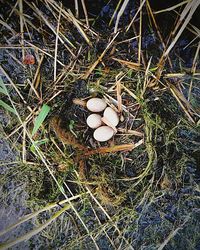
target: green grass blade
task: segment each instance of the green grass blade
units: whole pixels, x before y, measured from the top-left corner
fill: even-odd
[[[4,101],[0,100],[0,106],[1,106],[6,110],[10,112],[15,114],[16,115],[17,115],[16,110],[12,107],[6,103]],[[0,93],[4,94],[8,96],[9,94],[5,85],[3,81],[2,77],[0,77]]]
[[[44,104],[42,107],[42,108],[38,116],[35,121],[34,127],[32,132],[32,136],[36,133],[42,124],[48,114],[50,110],[50,107],[48,105]]]
[[[4,89],[0,87],[0,93],[7,95],[7,93]]]
[[[6,95],[8,95],[8,93],[5,85],[3,81],[2,77],[0,77],[0,93],[2,93]]]
[[[35,141],[35,143],[39,148],[39,146],[44,144],[48,142],[49,141],[46,137],[46,139],[38,140],[40,141]],[[33,143],[30,148],[31,152],[35,153],[35,146]]]
[[[16,111],[10,106],[6,103],[4,101],[0,100],[0,106],[2,106],[2,107],[10,112],[14,113],[15,115],[16,113]]]

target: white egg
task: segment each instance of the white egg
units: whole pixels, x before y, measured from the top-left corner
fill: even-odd
[[[112,138],[114,134],[114,130],[110,127],[106,126],[102,126],[100,127],[95,130],[93,135],[95,139],[96,140],[100,142],[104,142],[107,141]]]
[[[110,127],[114,130],[115,133],[117,133],[117,130],[115,126],[113,126],[113,124],[108,121],[105,117],[102,117],[101,120],[104,124]]]
[[[102,125],[101,116],[97,114],[92,114],[88,116],[87,121],[86,121],[88,126],[91,128],[95,129],[101,126]]]
[[[89,110],[93,112],[101,112],[105,109],[107,105],[105,101],[103,99],[99,98],[92,98],[88,100],[86,105],[88,109]]]
[[[105,109],[103,116],[109,121],[107,122],[109,122],[115,127],[117,126],[119,122],[119,118],[118,115],[112,108],[108,107]]]

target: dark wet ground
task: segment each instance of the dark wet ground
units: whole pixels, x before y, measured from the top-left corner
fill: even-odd
[[[10,173],[11,168],[13,170],[17,165],[16,161],[18,160],[18,153],[13,146],[14,145],[4,138],[4,134],[1,126],[5,127],[9,123],[9,119],[4,112],[0,112],[0,124],[1,122],[0,131],[0,149],[1,181],[0,194],[1,192],[0,205],[0,231],[6,228],[10,225],[16,222],[22,216],[26,213],[26,203],[27,195],[25,189],[25,183],[17,183],[12,177],[13,174]],[[23,232],[25,233],[29,225],[25,224],[17,230],[14,234],[19,236]],[[13,237],[13,233],[9,233],[4,236],[0,236],[0,241],[6,241]],[[17,246],[22,249],[27,249],[28,245],[25,242]],[[3,182],[3,176],[8,179],[6,181],[7,184],[5,186],[5,182]]]

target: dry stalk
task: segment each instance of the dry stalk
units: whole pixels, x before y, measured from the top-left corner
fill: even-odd
[[[114,33],[117,33],[118,29],[118,25],[121,17],[124,12],[127,5],[129,1],[130,0],[124,0],[124,1],[117,15],[117,17],[114,29]]]
[[[54,58],[55,56],[54,61],[54,82],[56,82],[57,70],[57,61],[58,45],[59,30],[60,26],[61,12],[61,8],[60,10],[58,20],[56,32],[56,36],[55,47],[55,53]]]
[[[81,0],[82,5],[85,17],[86,21],[86,24],[89,29],[89,22],[88,18],[87,9],[85,4],[85,0]]]
[[[140,68],[140,64],[138,63],[133,62],[120,59],[116,58],[112,58],[113,60],[118,62],[123,65],[127,66],[127,67],[136,71],[138,71]]]
[[[25,57],[24,42],[24,27],[23,12],[23,0],[19,0],[18,4],[19,4],[20,21],[20,30],[21,38],[22,54],[22,59],[23,61]]]

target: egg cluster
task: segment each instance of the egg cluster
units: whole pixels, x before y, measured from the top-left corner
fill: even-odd
[[[106,103],[103,99],[99,98],[92,98],[88,100],[86,105],[88,110],[94,113],[90,115],[89,115],[87,119],[87,124],[90,128],[95,129],[93,135],[96,141],[103,142],[107,141],[112,138],[116,131],[116,127],[119,123],[119,119],[118,115],[112,108],[108,107]],[[103,117],[99,114],[98,113],[103,112]]]

